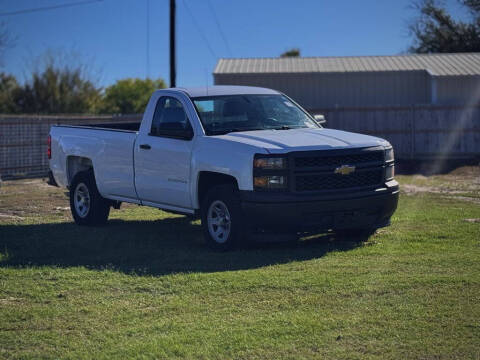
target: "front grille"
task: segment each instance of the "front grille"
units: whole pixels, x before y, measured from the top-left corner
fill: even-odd
[[[304,175],[300,175],[296,176],[295,186],[297,192],[310,191],[319,191],[336,190],[352,188],[376,186],[381,183],[383,178],[383,168],[377,168],[370,170],[366,170],[347,175],[336,174],[332,173]]]
[[[310,152],[292,153],[290,162],[293,166],[293,191],[300,192],[342,191],[346,189],[355,188],[369,188],[380,185],[383,181],[384,177],[384,150],[380,147],[372,148],[348,149],[317,151]],[[340,174],[335,174],[335,169],[345,165],[355,167],[355,171],[349,174],[344,175]]]
[[[378,162],[384,162],[384,151],[382,150],[380,151],[366,151],[362,153],[358,154],[352,154],[329,156],[308,156],[296,157],[294,160],[294,164],[296,169],[308,168],[329,167],[335,167],[348,164],[351,165]]]

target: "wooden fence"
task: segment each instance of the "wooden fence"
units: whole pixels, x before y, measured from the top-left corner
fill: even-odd
[[[423,160],[438,158],[480,158],[480,107],[428,106],[417,106],[413,107],[343,108],[311,110],[311,113],[323,113],[327,120],[327,127],[368,134],[384,138],[391,142],[395,150],[396,158],[404,159]],[[130,116],[99,116],[95,117],[73,116],[0,116],[0,174],[1,178],[44,176],[48,170],[48,160],[46,154],[46,142],[50,127],[54,124],[69,124],[82,125],[113,122],[128,122],[140,120],[141,114]]]
[[[316,110],[310,112],[317,114],[324,114],[327,121],[327,127],[377,136],[386,139],[393,145],[396,158],[405,159],[424,160],[442,158],[455,159],[476,158],[480,157],[480,106],[461,107],[457,106],[415,106],[413,107],[344,108]]]

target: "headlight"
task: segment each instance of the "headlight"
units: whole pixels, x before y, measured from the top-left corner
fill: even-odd
[[[394,165],[390,165],[392,166],[387,166],[385,169],[385,176],[386,180],[390,180],[394,178]]]
[[[258,157],[260,158],[255,158],[254,163],[254,168],[259,169],[263,169],[278,170],[285,169],[287,166],[287,159],[282,157]]]
[[[258,154],[254,156],[253,169],[253,185],[255,190],[265,191],[272,190],[287,190],[287,181],[288,175],[287,171],[288,165],[288,160],[286,156],[271,156]]]
[[[271,175],[269,176],[255,176],[254,179],[254,187],[259,190],[279,190],[286,189],[287,184],[287,180],[286,176]]]
[[[385,149],[385,161],[393,161],[394,159],[394,152],[393,148],[388,148],[390,149]]]

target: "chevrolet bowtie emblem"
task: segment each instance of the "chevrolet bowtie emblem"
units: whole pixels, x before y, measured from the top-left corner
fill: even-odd
[[[334,172],[335,174],[348,175],[354,172],[355,170],[355,166],[346,165],[342,165],[342,166],[336,168]]]

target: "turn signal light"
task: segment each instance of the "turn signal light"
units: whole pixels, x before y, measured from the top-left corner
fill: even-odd
[[[285,189],[287,184],[286,177],[284,176],[258,176],[254,177],[254,186],[256,189],[269,190],[278,190]]]

